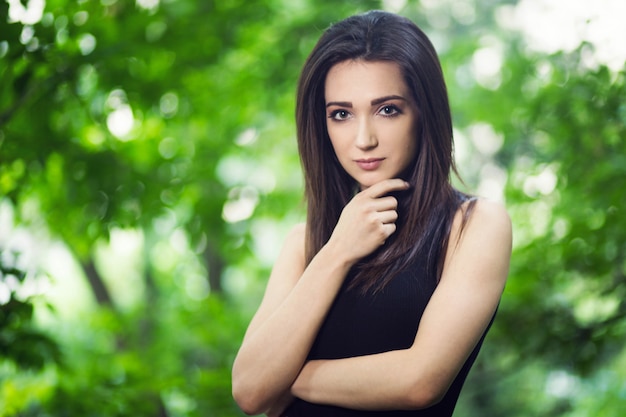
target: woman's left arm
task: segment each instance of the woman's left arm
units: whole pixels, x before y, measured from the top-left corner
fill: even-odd
[[[312,403],[327,404],[356,409],[373,410],[398,409],[420,409],[436,404],[444,395],[488,326],[500,300],[508,273],[512,242],[511,222],[506,211],[496,203],[480,200],[476,204],[466,225],[461,229],[463,208],[457,213],[453,224],[441,279],[425,310],[413,345],[408,349],[337,360],[315,360],[306,364],[292,387],[292,394]]]

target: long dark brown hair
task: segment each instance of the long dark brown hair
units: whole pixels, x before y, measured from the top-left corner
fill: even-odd
[[[296,117],[299,151],[304,173],[307,208],[306,259],[308,264],[330,237],[344,207],[354,195],[357,188],[355,181],[344,170],[336,158],[326,127],[325,96],[325,82],[328,71],[335,65],[346,60],[384,61],[398,64],[418,109],[417,154],[415,160],[401,176],[412,185],[412,189],[397,194],[399,218],[396,223],[397,229],[382,247],[362,260],[354,267],[351,285],[364,291],[381,289],[399,272],[406,268],[418,257],[424,257],[427,275],[436,281],[440,277],[451,226],[456,210],[469,197],[454,189],[450,182],[451,172],[456,173],[453,156],[452,122],[446,86],[437,54],[427,36],[409,19],[384,11],[372,11],[350,17],[333,25],[325,31],[310,54],[302,70],[297,91]]]

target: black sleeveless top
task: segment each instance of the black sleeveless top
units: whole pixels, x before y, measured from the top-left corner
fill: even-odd
[[[338,359],[409,348],[413,343],[424,310],[436,286],[436,279],[425,274],[424,263],[417,260],[411,267],[399,274],[378,293],[363,295],[359,289],[348,289],[349,276],[344,284],[332,306],[316,338],[308,356],[308,360],[323,359]],[[440,403],[426,409],[406,411],[362,411],[309,403],[298,398],[288,408],[283,415],[287,417],[354,417],[377,416],[447,417],[452,415],[455,406],[463,384],[470,369],[475,360],[485,335],[480,340]]]

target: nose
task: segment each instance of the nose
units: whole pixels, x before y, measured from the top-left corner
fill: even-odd
[[[358,149],[363,150],[369,150],[375,148],[378,144],[377,136],[374,131],[374,130],[367,119],[365,119],[360,121],[356,135],[355,141],[355,145]]]

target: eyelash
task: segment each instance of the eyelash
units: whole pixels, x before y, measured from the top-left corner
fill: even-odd
[[[339,109],[331,112],[328,117],[333,120],[336,121],[343,121],[347,119],[347,115],[350,113],[348,111],[340,109]],[[343,117],[339,118],[338,117],[341,113],[345,113]]]
[[[399,108],[397,106],[393,105],[386,105],[382,107],[381,108],[379,112],[379,113],[386,109],[387,109],[393,112],[390,114],[383,114],[384,117],[394,117],[400,114],[401,114],[401,112]]]
[[[390,118],[398,116],[402,113],[400,109],[397,106],[388,104],[383,106],[376,112],[380,114],[384,117]],[[349,114],[347,110],[342,109],[338,109],[331,112],[328,116],[330,119],[341,122],[347,119]],[[384,111],[390,111],[391,113],[384,114]],[[338,116],[343,113],[344,115],[339,119]]]

